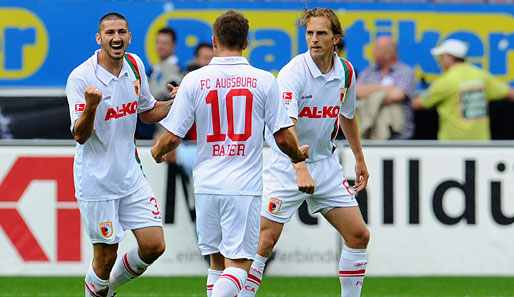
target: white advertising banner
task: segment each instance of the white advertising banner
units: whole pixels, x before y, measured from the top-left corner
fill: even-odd
[[[514,250],[512,246],[514,235],[514,201],[511,196],[514,191],[514,151],[512,147],[478,146],[469,148],[457,146],[366,146],[364,150],[371,177],[367,190],[359,194],[358,199],[371,233],[369,248],[367,275],[514,275]],[[11,268],[0,273],[4,275],[84,275],[92,257],[92,247],[81,225],[80,216],[74,195],[72,170],[74,146],[0,146],[0,265]],[[140,147],[139,152],[145,173],[159,201],[159,206],[165,220],[166,252],[148,271],[148,275],[206,275],[207,263],[198,251],[193,220],[191,187],[183,187],[181,178],[177,177],[170,196],[167,165],[153,163],[148,147]],[[267,275],[336,275],[341,241],[336,231],[319,214],[312,215],[302,208],[286,226],[266,271]],[[354,161],[350,149],[340,150],[347,179],[354,179],[353,165]],[[134,237],[127,231],[127,236],[120,246],[120,253],[126,251],[136,244]]]

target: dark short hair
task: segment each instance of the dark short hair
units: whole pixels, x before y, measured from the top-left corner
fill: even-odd
[[[248,37],[249,25],[248,19],[247,19],[239,12],[230,9],[216,19],[213,25],[213,34],[218,42],[221,46],[226,47],[230,49],[243,49],[244,46]]]
[[[202,42],[198,44],[195,49],[194,54],[196,56],[198,55],[199,51],[203,48],[207,48],[212,49],[213,47],[211,43],[203,42]]]
[[[104,21],[111,20],[123,20],[125,21],[127,25],[127,30],[128,28],[128,22],[124,16],[120,14],[115,12],[112,12],[105,15],[100,19],[98,28],[98,32],[100,33],[102,29],[102,24]]]
[[[334,35],[339,35],[344,38],[345,33],[343,30],[339,20],[337,16],[332,9],[324,8],[313,8],[309,10],[305,10],[301,16],[298,21],[298,25],[302,27],[306,27],[308,20],[313,17],[325,17],[330,21],[331,25],[331,30]]]
[[[159,34],[166,34],[170,35],[173,42],[176,42],[176,35],[175,31],[171,28],[170,27],[166,27],[161,29],[156,33]]]

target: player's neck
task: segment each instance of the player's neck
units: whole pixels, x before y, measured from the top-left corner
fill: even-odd
[[[319,69],[322,74],[325,74],[331,71],[333,64],[333,59],[332,55],[329,55],[329,56],[322,58],[317,58],[313,57],[313,59],[315,63]]]
[[[225,49],[227,50],[222,50],[218,51],[217,56],[218,57],[229,57],[238,56],[242,56],[242,51],[240,50],[233,50]]]
[[[98,55],[98,64],[115,76],[118,77],[121,71],[123,64],[123,59],[113,59],[106,54],[102,52],[101,51]]]

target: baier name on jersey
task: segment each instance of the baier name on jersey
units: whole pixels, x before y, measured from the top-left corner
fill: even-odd
[[[241,143],[237,143],[239,144],[214,144],[213,147],[213,151],[212,156],[245,156],[245,144]]]

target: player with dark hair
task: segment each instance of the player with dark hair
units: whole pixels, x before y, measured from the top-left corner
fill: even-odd
[[[230,10],[217,18],[213,25],[213,44],[215,56],[208,65],[190,73],[184,77],[173,106],[168,116],[160,124],[167,130],[152,149],[152,155],[157,162],[162,162],[168,152],[176,148],[195,120],[196,120],[198,156],[193,173],[194,181],[198,242],[202,255],[210,255],[211,260],[207,281],[207,296],[218,297],[236,297],[247,278],[249,268],[257,250],[259,234],[259,215],[262,191],[262,152],[264,127],[268,129],[280,149],[295,163],[302,161],[307,157],[307,146],[299,148],[295,136],[287,129],[292,125],[279,98],[277,82],[273,74],[250,66],[242,54],[248,43],[247,37],[249,28],[248,21],[241,13]]]
[[[356,100],[355,91],[355,76],[352,65],[346,60],[338,58],[333,49],[344,34],[337,16],[332,10],[324,8],[315,8],[304,12],[299,24],[307,29],[305,35],[308,51],[293,58],[278,74],[278,83],[287,112],[295,123],[294,129],[300,143],[310,146],[309,158],[304,162],[292,164],[288,158],[278,150],[272,138],[266,133],[266,140],[270,145],[271,149],[263,169],[263,180],[264,184],[261,215],[261,230],[257,255],[253,263],[244,289],[239,296],[255,296],[261,282],[265,264],[281,234],[284,224],[288,222],[303,202],[306,201],[312,213],[320,212],[337,230],[345,240],[339,264],[339,275],[343,297],[360,296],[366,265],[366,250],[369,239],[369,232],[365,224],[356,200],[345,177],[337,155],[334,140],[340,125],[356,159],[355,171],[356,177],[354,190],[361,191],[366,187],[369,176],[360,143],[357,126],[354,116]]]
[[[93,245],[93,259],[85,278],[85,297],[114,296],[114,289],[140,275],[164,252],[165,248],[161,217],[155,196],[141,169],[134,141],[134,135],[137,116],[145,123],[152,123],[160,120],[167,115],[171,106],[171,101],[158,103],[150,93],[142,60],[137,56],[126,52],[127,46],[132,42],[127,20],[119,13],[109,13],[101,19],[96,39],[101,48],[94,53],[89,59],[73,70],[67,81],[66,90],[71,120],[71,130],[77,143],[73,169],[74,175],[75,193],[85,229]],[[126,253],[116,263],[118,244],[125,236],[125,230],[132,230],[139,244]]]

